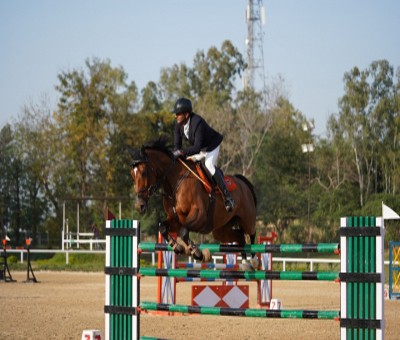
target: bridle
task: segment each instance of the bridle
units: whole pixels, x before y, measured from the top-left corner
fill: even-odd
[[[159,187],[159,185],[151,184],[136,192],[137,197],[142,198],[143,200],[144,193],[148,193],[147,194],[149,198],[153,193],[157,191]],[[132,163],[131,175],[133,179],[135,178],[134,171],[134,170],[138,165],[143,163],[147,163],[147,161],[145,162]],[[157,174],[153,167],[153,166],[150,165],[150,172],[151,170],[154,174],[157,179],[156,174]]]
[[[162,176],[158,179],[155,184],[150,184],[147,186],[136,192],[138,198],[145,200],[144,194],[147,194],[148,199],[149,198],[156,192],[157,192],[165,181],[168,175],[172,169],[172,166],[176,163],[174,162],[176,161],[172,160],[168,167],[164,172]],[[149,169],[149,171],[153,173],[154,177],[157,179],[157,173],[154,167],[151,163],[151,162],[146,159],[147,160],[143,160],[136,162],[132,163],[131,175],[134,180],[134,173],[133,175],[134,168],[143,163],[148,163]],[[147,175],[147,178],[149,178],[149,175]]]

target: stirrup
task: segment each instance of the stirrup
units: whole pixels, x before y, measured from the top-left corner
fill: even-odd
[[[236,205],[234,199],[232,198],[226,198],[224,202],[226,211],[229,212],[230,212],[234,209]]]

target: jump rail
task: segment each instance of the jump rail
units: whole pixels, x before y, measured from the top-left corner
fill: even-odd
[[[160,304],[152,302],[146,302],[144,301],[140,303],[140,309],[145,310],[176,312],[187,314],[197,314],[210,315],[231,316],[250,317],[271,318],[285,318],[308,319],[340,319],[339,311],[330,311],[326,310],[322,311],[314,310],[280,310],[262,309],[240,308],[205,307],[197,306],[176,305],[164,304]]]
[[[224,274],[220,271],[212,270],[188,270],[178,269],[173,271],[147,268],[140,269],[140,253],[144,250],[165,250],[165,244],[159,249],[157,244],[139,243],[140,228],[138,221],[120,220],[107,221],[106,236],[107,251],[106,256],[106,280],[105,331],[106,339],[140,339],[140,313],[147,310],[162,310],[174,312],[238,316],[294,318],[336,319],[340,318],[340,329],[341,339],[384,339],[384,314],[383,285],[384,281],[383,260],[383,243],[384,231],[382,218],[368,217],[349,217],[341,219],[340,239],[341,273],[291,272],[271,272],[267,271],[245,272],[236,271],[232,274]],[[144,275],[174,275],[185,278],[192,276],[196,278],[208,278],[229,275],[252,279],[273,276],[277,279],[291,280],[308,279],[317,279],[336,280],[339,276],[341,288],[341,311],[276,310],[206,307],[162,304],[140,301],[140,277]],[[261,245],[244,247],[246,252],[337,252],[339,248],[338,244],[308,245]],[[212,252],[240,252],[242,248],[234,246],[202,245]]]
[[[193,278],[216,279],[235,279],[258,280],[308,280],[331,281],[339,280],[339,273],[335,272],[308,272],[292,271],[288,272],[272,271],[232,271],[210,270],[163,269],[145,268],[141,268],[138,273],[143,276],[155,276],[183,278]]]
[[[283,244],[279,245],[275,244],[257,244],[241,246],[236,245],[216,244],[203,244],[199,245],[200,250],[207,248],[212,253],[239,253],[244,251],[247,253],[302,253],[306,252],[321,253],[339,253],[339,243],[321,243],[319,244]],[[173,251],[169,244],[159,243],[141,242],[139,245],[139,249],[143,251]]]

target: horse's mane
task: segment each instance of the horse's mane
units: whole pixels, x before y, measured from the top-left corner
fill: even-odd
[[[172,156],[172,153],[169,146],[167,137],[159,137],[158,139],[151,141],[150,141],[143,145],[144,149],[154,149],[162,152],[166,154],[170,157]]]

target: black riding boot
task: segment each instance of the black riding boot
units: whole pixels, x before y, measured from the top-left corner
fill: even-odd
[[[224,179],[222,173],[219,169],[216,169],[216,171],[214,175],[213,174],[213,179],[221,191],[224,197],[224,200],[225,208],[228,212],[232,211],[235,207],[235,202],[231,195],[229,191],[226,187]]]

